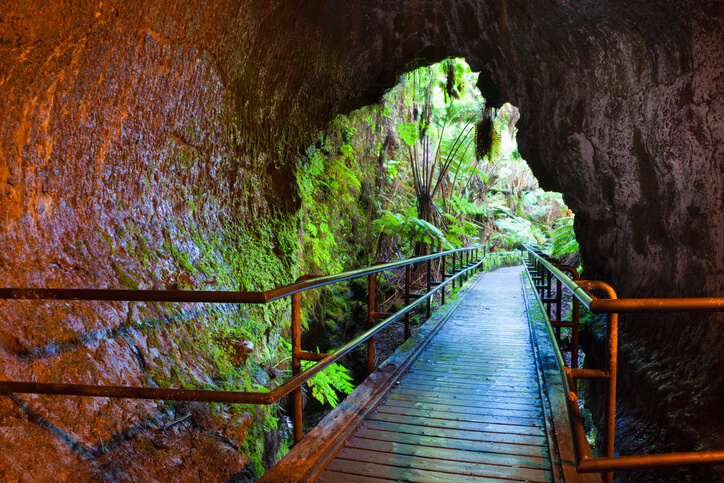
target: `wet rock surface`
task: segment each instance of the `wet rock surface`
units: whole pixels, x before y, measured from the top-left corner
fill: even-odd
[[[544,188],[563,192],[575,213],[586,277],[610,282],[622,296],[722,296],[724,286],[724,3],[700,1],[423,1],[330,2],[315,0],[278,2],[115,2],[3,2],[0,15],[0,276],[1,286],[202,289],[258,288],[288,282],[296,276],[292,251],[274,228],[298,208],[293,167],[296,154],[333,115],[372,102],[415,62],[463,55],[481,75],[480,90],[493,104],[509,101],[521,109],[519,146]],[[168,380],[213,381],[218,369],[209,354],[184,344],[210,319],[193,306],[162,307],[149,304],[57,302],[1,302],[0,373],[5,379],[150,385]],[[204,478],[221,480],[244,474],[244,455],[228,453],[225,445],[195,426],[178,424],[174,452],[168,452],[148,421],[169,409],[157,402],[16,395],[0,397],[2,476],[6,479],[43,479],[45,474],[72,474],[84,479],[163,478],[163,468],[174,468],[177,481],[199,477],[189,469],[203,458]],[[625,417],[619,433],[622,451],[724,448],[722,356],[722,317],[622,320],[620,400]],[[220,276],[235,270],[221,252],[208,249],[203,242],[225,232],[230,220],[267,221],[271,229],[233,240],[265,239],[263,250],[276,258],[268,280],[240,281]],[[194,269],[208,259],[220,260],[213,270]],[[107,453],[96,449],[110,441],[122,441]],[[238,434],[249,422],[233,425]]]

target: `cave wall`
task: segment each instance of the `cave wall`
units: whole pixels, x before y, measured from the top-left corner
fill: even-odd
[[[481,73],[480,90],[495,105],[508,100],[520,108],[519,147],[544,188],[563,192],[574,212],[586,277],[609,281],[622,296],[722,295],[724,291],[724,7],[720,2],[604,0],[596,2],[557,0],[356,1],[352,2],[303,1],[119,2],[2,2],[0,24],[0,284],[6,286],[182,288],[261,288],[288,282],[297,275],[294,215],[300,205],[293,177],[295,156],[334,115],[375,101],[406,68],[459,55]],[[19,395],[0,398],[3,470],[9,479],[71,471],[88,479],[206,471],[216,480],[244,471],[247,456],[229,450],[242,443],[247,426],[262,417],[252,410],[235,414],[234,424],[203,414],[162,433],[158,428],[174,419],[174,409],[158,403]],[[2,303],[0,373],[4,378],[133,384],[211,382],[220,369],[209,348],[183,345],[210,316],[196,314],[194,306],[171,310],[138,304]],[[683,448],[723,447],[722,379],[717,368],[722,359],[721,317],[683,326],[680,319],[622,322],[621,407],[649,414],[637,451],[663,440]],[[268,345],[278,333],[279,310],[260,314],[265,323],[236,336]],[[687,394],[698,394],[693,409],[684,409]],[[255,229],[254,220],[266,220],[265,229]],[[175,438],[173,452],[161,438]],[[231,242],[240,248],[231,254],[225,248]],[[251,278],[256,259],[264,263]]]

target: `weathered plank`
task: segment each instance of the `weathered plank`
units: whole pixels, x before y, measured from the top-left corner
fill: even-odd
[[[539,436],[544,436],[544,431],[539,427],[523,427],[518,431],[515,426],[506,424],[494,423],[486,423],[475,421],[462,421],[458,419],[444,418],[438,418],[427,416],[420,417],[420,416],[400,414],[392,414],[378,411],[368,416],[368,421],[391,422],[389,423],[412,425],[478,432],[487,432]],[[533,430],[538,428],[538,432]]]
[[[434,453],[424,454],[417,453],[412,455],[401,452],[390,453],[382,451],[347,447],[338,453],[336,460],[342,460],[358,462],[439,472],[468,477],[472,476],[511,480],[546,483],[550,478],[546,471],[534,470],[526,468],[514,468],[506,466],[473,463],[462,460],[452,461],[436,457]]]
[[[471,419],[483,421],[510,421],[510,424],[515,424],[525,426],[540,426],[540,417],[535,415],[528,417],[516,415],[515,416],[492,413],[484,407],[452,406],[427,402],[411,401],[395,399],[389,399],[386,403],[377,410],[380,411],[384,408],[391,408],[390,411],[400,410],[426,411],[432,413],[437,412],[446,414],[463,419]]]
[[[474,394],[494,390],[503,390],[511,392],[512,395],[518,392],[535,395],[536,393],[528,386],[531,384],[537,384],[536,379],[532,377],[518,378],[512,378],[500,375],[491,375],[490,377],[476,378],[471,378],[464,382],[462,378],[445,378],[440,376],[423,377],[417,374],[408,376],[404,382],[404,387],[422,386],[428,388],[432,386],[438,389],[452,390],[455,391],[463,390],[467,393]]]
[[[424,483],[436,482],[445,483],[460,483],[463,477],[459,474],[444,473],[444,472],[375,464],[376,463],[354,461],[341,459],[334,459],[328,468],[333,471],[348,474],[373,477],[378,478],[382,477],[397,481],[417,482]],[[506,480],[499,478],[493,478],[465,475],[463,481],[470,482],[510,482],[510,480]],[[337,482],[343,482],[347,480],[343,479]]]
[[[366,427],[362,427],[356,435],[347,443],[351,445],[358,438],[370,439],[380,441],[393,442],[467,451],[472,451],[489,454],[504,455],[535,461],[539,461],[547,467],[550,467],[548,448],[534,446],[525,446],[503,443],[494,443],[472,439],[451,439],[425,435],[400,433]]]
[[[467,422],[483,424],[494,424],[509,427],[509,432],[515,432],[523,434],[542,434],[543,432],[538,424],[536,419],[521,419],[502,417],[489,417],[467,413],[457,413],[442,411],[435,411],[427,409],[418,409],[394,406],[385,404],[377,409],[376,415],[387,414],[389,418],[398,415],[403,415],[421,418],[428,418],[446,421],[461,422]]]
[[[415,444],[396,441],[387,441],[368,439],[360,437],[356,437],[349,442],[348,447],[392,453],[406,454],[407,455],[466,462],[478,464],[492,465],[515,468],[520,468],[550,470],[550,465],[548,461],[540,458],[501,454],[461,449],[421,445],[415,440]]]
[[[425,424],[420,421],[420,424],[390,423],[369,418],[365,423],[365,427],[374,429],[426,436],[454,439],[481,441],[496,443],[514,444],[524,446],[530,446],[547,447],[547,442],[544,437],[502,433],[485,431],[474,431],[455,429],[449,429],[432,425],[431,423]]]
[[[321,483],[366,483],[383,482],[396,481],[395,479],[385,478],[379,478],[368,476],[356,475],[347,473],[343,473],[331,470],[328,470],[315,481]]]
[[[415,401],[465,407],[478,408],[484,408],[490,410],[491,414],[539,416],[541,412],[540,408],[532,405],[525,408],[520,408],[512,407],[503,403],[499,403],[492,400],[487,400],[483,397],[467,396],[464,394],[441,394],[410,390],[401,387],[396,393],[392,395],[397,400]]]

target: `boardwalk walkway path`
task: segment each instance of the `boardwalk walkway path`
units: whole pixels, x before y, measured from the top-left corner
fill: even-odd
[[[557,480],[558,470],[550,457],[553,453],[544,415],[547,409],[542,402],[538,371],[520,281],[521,267],[507,267],[484,275],[476,280],[457,309],[410,368],[398,381],[385,400],[371,413],[317,481],[346,482],[387,480],[453,482],[468,481],[522,481],[543,482]]]

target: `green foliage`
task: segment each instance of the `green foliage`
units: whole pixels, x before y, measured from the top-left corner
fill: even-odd
[[[428,243],[439,242],[449,248],[452,246],[441,230],[432,224],[415,216],[415,212],[413,208],[409,208],[403,213],[395,213],[385,210],[379,212],[381,217],[372,222],[373,232],[379,234],[383,233],[391,237],[399,237],[407,241]]]
[[[399,85],[386,95],[382,105],[389,115],[390,132],[398,138],[397,149],[382,161],[384,175],[380,189],[381,201],[371,221],[371,231],[377,241],[377,260],[386,260],[393,256],[410,256],[412,244],[417,254],[419,244],[440,243],[445,246],[463,246],[478,240],[490,240],[497,249],[510,249],[522,243],[545,244],[556,220],[569,214],[559,195],[539,190],[535,179],[517,149],[515,126],[520,115],[518,109],[507,103],[499,109],[483,109],[484,100],[475,88],[476,76],[461,59],[451,59],[436,66],[417,69],[403,76]],[[483,158],[477,157],[475,146],[475,126],[483,119],[490,124],[490,145]]]
[[[374,149],[365,148],[366,142],[372,143],[373,139],[357,136],[359,126],[373,121],[374,109],[364,109],[349,116],[338,116],[320,137],[316,145],[308,149],[299,166],[296,175],[302,207],[298,215],[300,223],[301,259],[304,271],[308,273],[336,273],[353,266],[356,251],[349,243],[360,241],[353,234],[362,231],[365,225],[365,214],[361,199],[363,183],[369,183],[374,171],[374,164],[366,156],[374,156],[379,141],[374,140]]]
[[[571,216],[558,219],[555,224],[555,228],[551,231],[550,250],[552,256],[558,258],[564,255],[568,255],[577,253],[579,249],[578,243],[576,239],[573,224],[574,217]]]
[[[419,140],[420,136],[420,131],[416,122],[409,122],[407,123],[402,123],[397,126],[399,134],[402,140],[409,146],[413,146]]]
[[[349,395],[354,389],[353,380],[347,368],[334,362],[322,371],[307,381],[307,385],[311,390],[313,397],[323,404],[329,404],[333,409],[339,402],[338,391]],[[311,361],[302,361],[303,371],[315,363]]]
[[[467,245],[467,242],[472,241],[479,241],[478,235],[482,228],[477,224],[464,219],[459,218],[450,214],[446,214],[444,215],[448,222],[447,227],[447,239],[454,247],[461,247]]]
[[[112,265],[115,272],[121,281],[129,288],[135,290],[139,288],[140,284],[135,278],[131,276],[131,273],[125,270],[117,263],[113,260]]]
[[[534,224],[528,219],[510,214],[506,216],[495,220],[495,224],[499,231],[491,235],[491,240],[502,249],[511,250],[523,244],[527,244],[538,245],[544,243],[546,239],[540,227]]]

